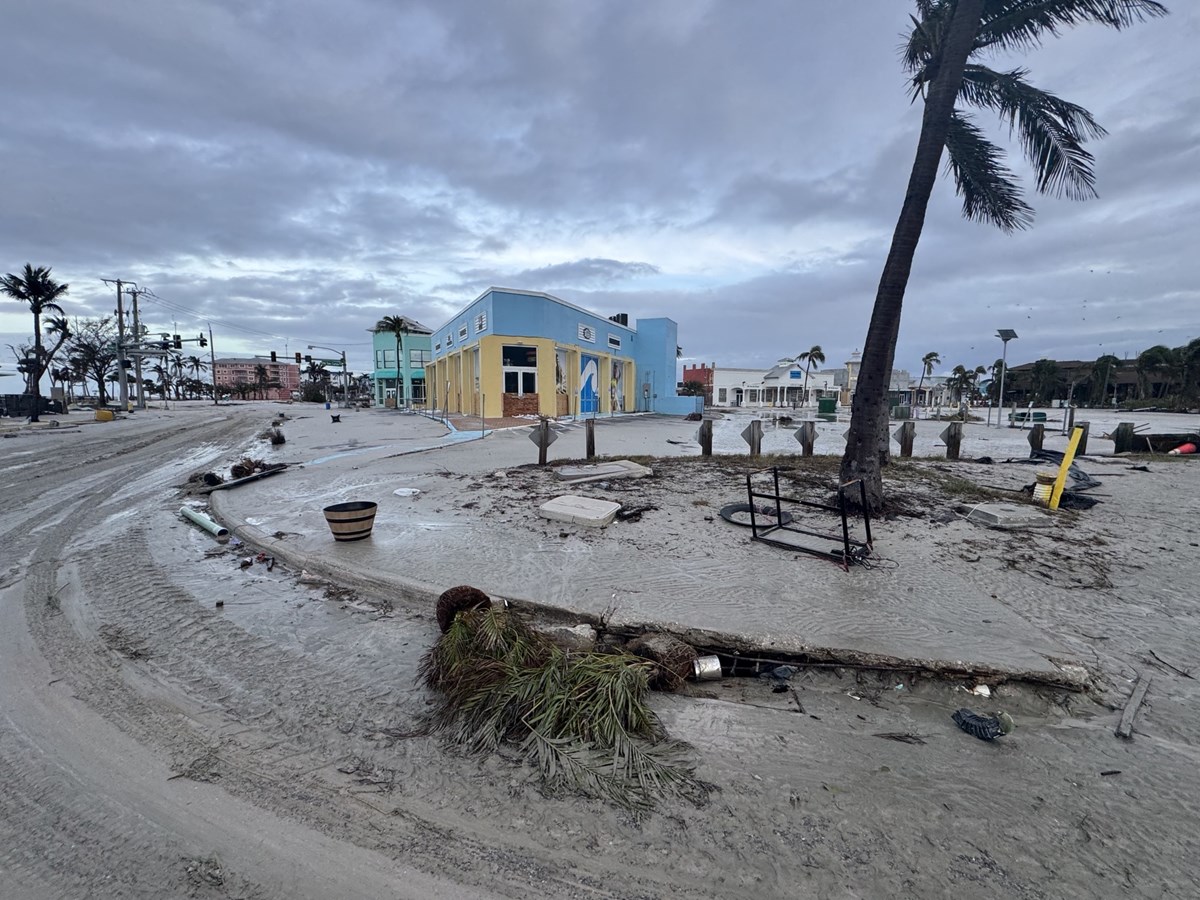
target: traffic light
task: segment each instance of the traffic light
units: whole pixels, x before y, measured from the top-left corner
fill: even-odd
[[[304,361],[308,363],[312,363],[312,356],[310,355],[305,355],[304,357]]]
[[[270,356],[271,362],[274,364],[278,362],[277,355],[276,351],[271,351]]]
[[[198,343],[201,348],[207,347],[208,341],[204,334],[200,333],[198,337]]]
[[[296,352],[295,355],[296,365],[300,365],[302,361],[302,356],[300,352]]]
[[[182,349],[182,340],[180,334],[173,334],[173,345],[174,349]]]

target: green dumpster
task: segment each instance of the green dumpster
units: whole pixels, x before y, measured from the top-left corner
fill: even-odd
[[[836,414],[837,398],[820,398],[818,401],[818,413],[823,414]]]

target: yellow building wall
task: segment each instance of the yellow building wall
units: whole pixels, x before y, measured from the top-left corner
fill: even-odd
[[[540,414],[551,417],[558,415],[555,369],[558,345],[551,339],[505,335],[486,335],[479,338],[480,366],[479,392],[475,390],[473,356],[474,344],[456,350],[426,368],[427,392],[435,401],[438,408],[454,413],[500,417],[503,409],[503,373],[502,346],[507,345],[531,346],[537,348],[538,405]],[[640,399],[636,368],[632,360],[597,351],[585,353],[599,359],[599,412],[603,414],[614,412],[610,393],[612,366],[614,359],[623,365],[622,392],[625,412],[637,411]],[[567,416],[579,416],[580,364],[585,351],[569,345],[566,349]]]

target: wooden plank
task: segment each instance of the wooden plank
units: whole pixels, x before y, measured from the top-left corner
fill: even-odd
[[[1139,675],[1130,698],[1123,712],[1115,733],[1119,737],[1131,739],[1134,720],[1138,711],[1144,700],[1152,679],[1147,675]]]

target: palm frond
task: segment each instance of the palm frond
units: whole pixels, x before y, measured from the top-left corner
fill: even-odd
[[[964,115],[955,110],[947,136],[948,166],[954,176],[957,192],[963,199],[963,215],[973,221],[990,222],[1005,231],[1021,230],[1032,225],[1034,211],[1022,200],[1022,193],[1011,172],[1004,163],[1004,152],[987,140],[980,129]]]
[[[1005,50],[1021,50],[1038,46],[1046,36],[1057,36],[1063,28],[1085,23],[1094,23],[1120,30],[1148,19],[1165,16],[1168,12],[1166,7],[1155,0],[991,0],[986,6],[976,44],[977,48],[992,47]]]
[[[524,625],[511,611],[496,607],[461,612],[421,661],[419,676],[437,692],[437,701],[419,722],[422,734],[440,734],[449,743],[472,753],[494,752],[504,743],[517,744],[526,759],[537,767],[548,790],[572,789],[635,809],[646,809],[656,797],[669,794],[702,800],[711,788],[698,781],[685,760],[687,745],[667,739],[665,729],[648,704],[651,664],[629,654],[565,651]]]
[[[1077,200],[1095,196],[1093,156],[1081,146],[1086,140],[1104,136],[1106,132],[1086,109],[1033,86],[1026,79],[1027,72],[1023,68],[999,73],[985,66],[967,65],[959,95],[964,102],[974,106],[993,109],[1018,134],[1024,151],[1035,171],[1038,193],[1051,193]]]

